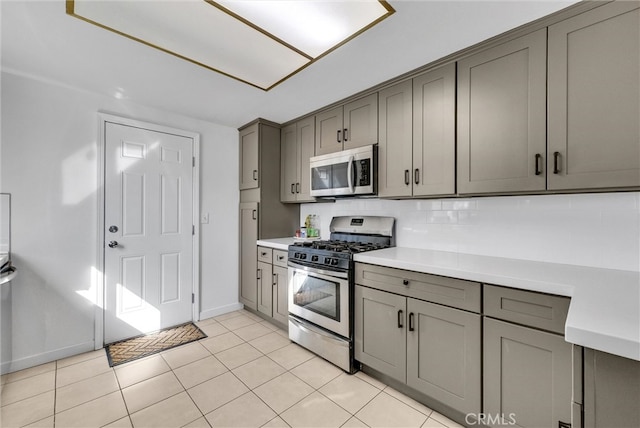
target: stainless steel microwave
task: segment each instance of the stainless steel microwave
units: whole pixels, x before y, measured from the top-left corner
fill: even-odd
[[[362,195],[375,195],[377,191],[377,145],[369,145],[356,148],[314,157],[310,159],[311,196],[318,197],[336,197]]]

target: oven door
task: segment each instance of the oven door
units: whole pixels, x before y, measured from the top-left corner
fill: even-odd
[[[348,272],[337,272],[312,268],[289,262],[288,275],[288,307],[290,313],[346,338],[350,338],[349,295],[349,287]]]

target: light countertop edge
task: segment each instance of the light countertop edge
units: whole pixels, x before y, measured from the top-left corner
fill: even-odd
[[[571,301],[565,327],[565,341],[640,361],[640,272],[606,269],[458,253],[399,247],[394,247],[355,255],[355,261],[497,285],[571,297]]]
[[[271,248],[281,250],[288,250],[288,246],[293,244],[296,240],[292,237],[288,238],[284,238],[266,239],[258,240],[256,245]]]

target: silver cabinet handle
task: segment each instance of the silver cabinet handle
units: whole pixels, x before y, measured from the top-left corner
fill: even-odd
[[[417,167],[414,171],[414,180],[415,184],[419,184],[420,180],[420,173],[418,168]]]
[[[402,310],[398,310],[397,317],[397,327],[399,328],[403,328],[403,312]]]
[[[284,256],[277,256],[278,260],[280,261],[284,259]]]
[[[253,220],[257,220],[257,210],[253,209],[255,210],[252,210],[252,218]]]
[[[261,278],[261,269],[257,269],[257,279],[260,280]]]
[[[291,185],[291,191],[290,189],[291,194],[295,194],[294,187],[295,186],[293,182]]]
[[[257,170],[253,170],[253,180],[256,181],[258,180],[257,173],[258,175],[258,171]]]
[[[113,240],[111,241],[109,241],[108,245],[110,248],[114,248],[118,247],[119,243],[117,241]]]
[[[272,274],[272,285],[277,285],[277,274],[273,273],[275,274]]]
[[[294,193],[300,193],[300,183],[296,183],[296,192]]]
[[[344,129],[343,130],[343,141],[347,141],[348,139],[348,129],[346,128]]]
[[[337,130],[337,142],[340,143],[341,141],[341,130]]]
[[[407,168],[405,171],[405,184],[408,185],[410,184],[410,181],[409,176],[410,172]]]

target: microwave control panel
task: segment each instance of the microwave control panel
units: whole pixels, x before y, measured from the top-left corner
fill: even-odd
[[[358,181],[357,186],[367,186],[371,184],[370,165],[370,159],[363,159],[357,161],[359,165],[358,166],[358,170],[357,179]]]

